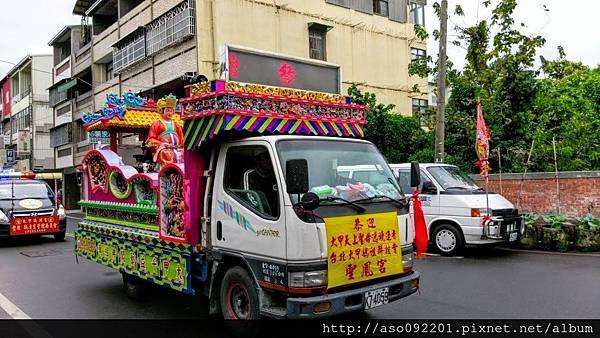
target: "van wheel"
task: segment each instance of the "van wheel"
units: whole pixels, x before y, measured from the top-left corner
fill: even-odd
[[[123,283],[124,289],[127,296],[132,299],[138,301],[142,301],[146,299],[150,293],[150,285],[143,280],[137,277],[124,273],[122,273]]]
[[[220,299],[222,314],[224,319],[232,319],[251,320],[260,319],[260,314],[258,296],[254,281],[244,268],[236,266],[229,269],[224,276],[221,284]]]
[[[435,228],[432,237],[433,245],[437,252],[445,256],[451,256],[455,255],[462,250],[464,245],[460,231],[456,227],[452,225],[447,224],[443,224]]]

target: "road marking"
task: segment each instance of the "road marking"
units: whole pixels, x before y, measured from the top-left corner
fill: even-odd
[[[1,293],[0,294],[0,306],[12,319],[23,320],[28,320],[26,321],[18,321],[19,325],[26,331],[28,332],[31,337],[40,338],[54,338],[48,332],[38,325],[35,321],[31,321],[32,318],[30,317],[19,308]]]
[[[74,238],[74,234],[70,233],[66,233],[66,236],[69,237]]]
[[[10,316],[14,319],[32,319],[1,293],[0,294],[0,308],[1,308]]]
[[[67,214],[66,218],[69,218],[77,220],[82,220],[84,219],[79,217],[69,216]]]

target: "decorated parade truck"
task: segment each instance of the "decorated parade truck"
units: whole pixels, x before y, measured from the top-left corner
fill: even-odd
[[[83,116],[87,131],[106,131],[111,140],[88,151],[81,164],[84,218],[76,231],[76,255],[118,270],[122,273],[126,294],[141,297],[151,285],[158,285],[184,293],[205,295],[210,303],[210,311],[234,319],[255,319],[262,316],[282,318],[306,318],[327,316],[377,307],[413,294],[419,287],[419,273],[413,270],[413,226],[409,212],[409,204],[384,158],[372,143],[363,140],[366,107],[352,103],[350,98],[342,95],[221,80],[190,84],[183,99],[167,96],[155,102],[128,93],[121,97],[109,95],[103,110]],[[378,170],[360,181],[339,175],[338,167],[373,165]],[[127,146],[126,136],[133,136],[142,146]]]

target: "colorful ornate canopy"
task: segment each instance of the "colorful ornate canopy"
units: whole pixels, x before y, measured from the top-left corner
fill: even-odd
[[[117,130],[129,130],[134,129],[147,130],[155,120],[160,119],[160,113],[156,111],[157,105],[152,99],[143,99],[131,91],[120,97],[115,94],[107,94],[107,99],[104,105],[100,111],[84,113],[82,120],[87,131],[98,130],[106,130],[110,129]],[[180,125],[183,125],[179,113],[177,113],[173,116],[173,120]]]
[[[189,97],[181,100],[184,107],[184,143],[188,151],[197,147],[204,141],[210,139],[223,131],[232,131],[265,134],[297,134],[348,137],[363,137],[363,126],[366,122],[366,106],[352,104],[349,97],[332,94],[227,81],[217,80],[187,87]]]

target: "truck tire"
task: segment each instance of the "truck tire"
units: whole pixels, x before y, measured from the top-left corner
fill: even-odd
[[[260,318],[260,313],[257,289],[253,280],[246,270],[239,266],[234,266],[226,272],[221,283],[220,296],[220,302],[222,314],[224,319],[232,319],[255,320]]]
[[[53,235],[55,241],[60,242],[61,242],[65,240],[66,233],[66,229],[62,231]]]
[[[129,298],[137,301],[141,301],[146,300],[150,292],[150,285],[145,281],[137,277],[124,273],[122,273],[123,283],[124,289],[126,294]]]
[[[464,245],[460,231],[455,226],[448,224],[441,224],[435,228],[432,237],[433,246],[438,253],[444,256],[453,256],[457,254],[462,250]]]

